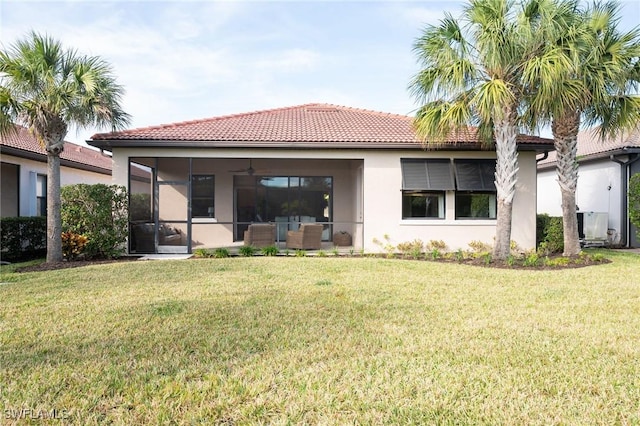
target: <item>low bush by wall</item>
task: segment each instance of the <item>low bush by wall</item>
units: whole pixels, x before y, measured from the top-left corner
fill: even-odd
[[[561,253],[564,249],[563,222],[562,217],[550,216],[546,214],[538,214],[537,217],[536,240],[536,246],[545,250],[551,253]]]
[[[11,262],[29,260],[46,256],[46,217],[40,216],[34,217],[9,217],[0,219],[0,238],[1,256],[2,260]]]

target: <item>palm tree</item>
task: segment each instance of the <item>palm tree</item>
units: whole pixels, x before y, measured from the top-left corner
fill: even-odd
[[[640,83],[639,63],[640,51],[640,34],[638,29],[623,33],[616,30],[620,8],[615,2],[597,3],[587,9],[579,9],[577,2],[573,2],[571,11],[555,36],[547,35],[547,40],[556,40],[546,45],[548,49],[562,50],[567,60],[561,63],[551,61],[550,66],[555,68],[556,79],[544,78],[544,73],[532,74],[530,80],[538,89],[534,95],[536,108],[532,115],[537,122],[550,122],[554,138],[557,175],[562,197],[564,237],[564,256],[575,256],[581,252],[579,240],[576,207],[576,190],[578,178],[577,149],[577,136],[583,119],[587,127],[598,125],[601,137],[614,137],[620,132],[637,126],[640,121],[640,97],[636,94]]]
[[[472,0],[464,10],[460,20],[464,26],[448,15],[436,26],[428,26],[414,45],[414,50],[423,67],[410,84],[411,91],[423,106],[419,108],[415,121],[416,130],[426,143],[437,143],[453,136],[461,129],[470,125],[477,125],[481,135],[494,139],[497,156],[495,178],[498,202],[495,245],[492,256],[497,259],[505,259],[510,253],[512,207],[518,170],[518,157],[516,139],[521,127],[521,107],[530,89],[523,81],[522,74],[527,62],[534,60],[543,46],[535,32],[526,31],[529,27],[521,23],[527,16],[525,12],[533,7],[528,4],[517,11],[512,0]],[[531,0],[529,4],[537,4],[541,1]]]
[[[62,260],[60,201],[60,155],[64,148],[64,141],[69,125],[85,128],[91,126],[102,127],[108,125],[113,129],[121,129],[129,123],[129,116],[122,109],[119,103],[124,92],[122,86],[117,84],[109,64],[96,57],[79,56],[75,50],[65,50],[59,42],[49,37],[32,32],[28,37],[17,42],[7,50],[0,51],[0,134],[6,134],[15,130],[15,124],[22,124],[30,130],[45,149],[47,156],[47,262],[57,262]]]

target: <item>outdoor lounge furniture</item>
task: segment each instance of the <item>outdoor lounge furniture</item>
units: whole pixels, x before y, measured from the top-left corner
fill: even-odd
[[[302,223],[298,231],[287,231],[286,247],[293,249],[320,249],[323,229],[323,224],[312,224]]]
[[[257,224],[250,224],[244,234],[244,245],[262,248],[275,245],[276,229],[275,224],[255,223]]]

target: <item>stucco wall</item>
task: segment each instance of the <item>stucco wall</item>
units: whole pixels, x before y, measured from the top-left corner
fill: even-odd
[[[47,164],[43,162],[7,155],[2,155],[2,162],[20,165],[19,180],[20,189],[19,216],[31,216],[36,214],[36,183],[34,174],[47,175]],[[110,175],[82,170],[66,166],[61,166],[60,172],[61,186],[80,183],[93,184],[101,183],[106,184],[111,184],[112,178]]]
[[[382,249],[373,239],[383,240],[387,234],[392,244],[409,241],[419,238],[425,242],[432,240],[443,240],[451,250],[468,249],[471,241],[481,241],[492,244],[495,233],[495,220],[455,220],[454,201],[454,192],[448,192],[446,198],[446,220],[402,220],[402,180],[400,158],[494,158],[494,152],[455,152],[368,150],[270,150],[250,151],[235,149],[184,149],[179,151],[168,149],[156,149],[152,150],[125,148],[114,149],[114,183],[127,185],[127,166],[129,157],[147,157],[151,156],[174,158],[178,156],[197,158],[219,157],[215,160],[207,160],[205,170],[215,174],[216,219],[221,222],[233,222],[233,174],[230,170],[246,168],[248,163],[247,157],[252,157],[254,169],[268,169],[268,175],[311,176],[333,176],[334,221],[363,222],[362,226],[353,227],[354,244],[368,251],[378,251]],[[536,182],[535,153],[519,153],[520,167],[514,202],[512,237],[523,249],[535,248]],[[204,230],[207,225],[198,223],[193,226],[194,240],[211,244],[227,244],[231,242],[232,234],[228,226],[216,225],[215,230],[209,231],[206,238],[195,238],[195,232]],[[217,241],[218,236],[227,241]],[[194,173],[202,172],[194,167]]]
[[[364,246],[367,251],[380,250],[380,245],[373,240],[384,242],[387,235],[391,245],[419,239],[426,243],[432,240],[443,240],[450,250],[469,249],[469,242],[478,241],[493,244],[495,233],[495,220],[455,220],[454,191],[447,191],[445,203],[445,219],[403,220],[401,198],[402,178],[400,164],[400,158],[492,158],[492,152],[467,152],[443,153],[426,152],[418,154],[378,152],[367,155],[364,165],[364,210],[365,214],[364,235]],[[516,241],[522,249],[535,248],[535,201],[536,197],[535,158],[533,153],[521,153],[519,157],[520,167],[513,208],[512,240]]]

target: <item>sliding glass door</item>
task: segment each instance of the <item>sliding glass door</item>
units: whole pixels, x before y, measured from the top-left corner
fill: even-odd
[[[280,242],[285,240],[287,230],[297,229],[300,223],[305,222],[327,223],[323,236],[323,240],[329,240],[331,233],[332,211],[332,177],[262,176],[234,176],[234,186],[236,213],[236,240],[242,240],[244,232],[250,223],[257,222],[273,222],[277,224],[277,238]]]

